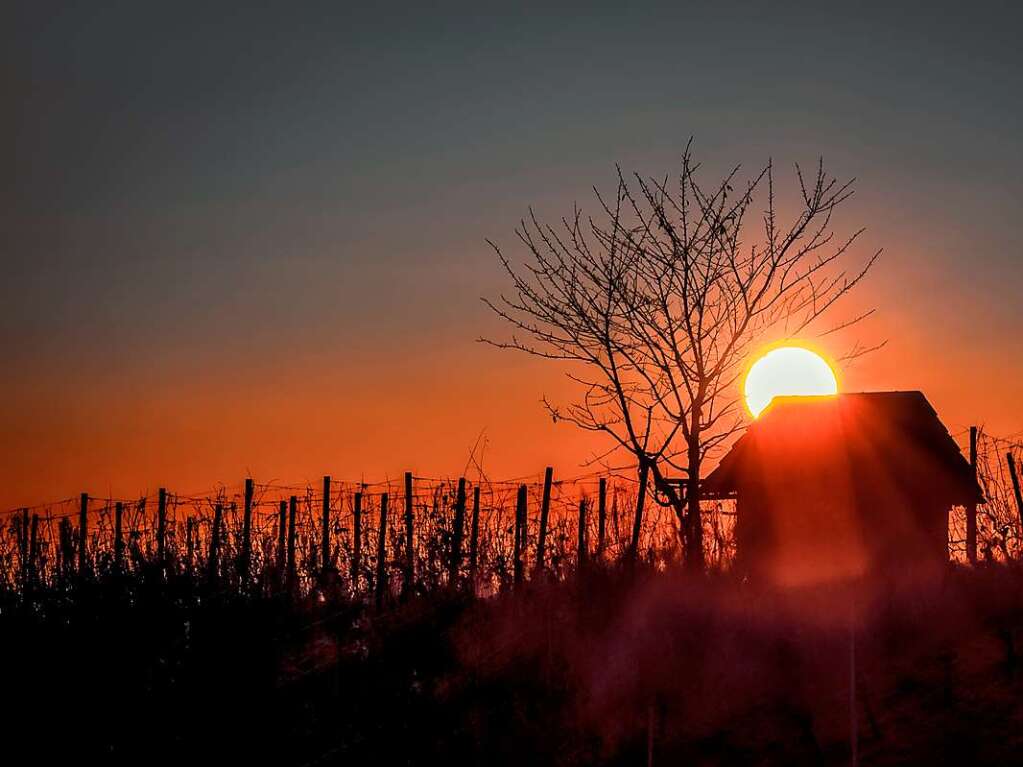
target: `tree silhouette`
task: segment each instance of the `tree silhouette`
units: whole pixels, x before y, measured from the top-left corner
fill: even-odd
[[[821,331],[817,321],[862,279],[882,252],[874,252],[850,272],[845,264],[862,229],[841,240],[830,230],[833,212],[853,194],[852,181],[841,183],[825,172],[822,160],[809,180],[796,165],[799,193],[798,207],[787,224],[780,221],[771,161],[736,191],[738,166],[711,187],[699,181],[688,142],[678,172],[661,180],[619,173],[613,200],[595,190],[599,214],[585,217],[578,206],[555,227],[541,222],[532,210],[515,231],[527,252],[518,266],[488,239],[512,282],[512,292],[486,304],[512,327],[511,339],[480,341],[568,364],[567,375],[581,387],[577,400],[560,406],[543,399],[552,417],[610,437],[612,447],[596,461],[622,449],[635,456],[641,476],[651,476],[656,490],[674,509],[682,530],[687,563],[696,568],[704,567],[699,477],[704,459],[743,426],[745,418],[737,385],[751,347],[771,335],[794,337],[813,329],[822,336],[845,328],[870,315],[870,311]],[[763,200],[762,228],[747,222],[757,200]],[[685,482],[672,482],[672,472],[682,472]],[[868,351],[856,345],[847,357]]]

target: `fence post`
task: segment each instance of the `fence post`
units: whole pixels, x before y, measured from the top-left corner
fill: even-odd
[[[61,558],[62,577],[68,578],[74,565],[74,551],[72,541],[72,530],[70,520],[65,517],[60,520],[59,527],[59,535]]]
[[[977,504],[974,500],[966,505],[966,550],[968,561],[972,564],[976,564],[977,560]],[[970,463],[973,479],[977,479],[977,426],[970,426]]]
[[[413,472],[405,472],[404,477],[405,507],[404,511],[405,517],[405,556],[402,595],[407,598],[411,594],[414,581],[414,525],[413,502]]]
[[[322,561],[322,570],[324,574],[328,573],[331,566],[330,537],[330,509],[331,479],[330,475],[324,475],[323,480],[323,487],[321,549]]]
[[[29,513],[28,508],[23,508],[20,523],[20,528],[18,532],[18,540],[23,590],[27,591],[26,585],[28,581],[28,574],[29,566],[28,562],[29,548]]]
[[[278,521],[277,561],[276,563],[277,567],[278,579],[283,582],[285,572],[286,556],[287,507],[287,500],[281,500],[279,504]]]
[[[353,596],[359,594],[359,581],[361,565],[362,530],[362,492],[356,492],[354,496],[353,519],[353,535],[354,539],[351,566],[351,579]]]
[[[88,493],[82,493],[80,497],[79,526],[79,556],[78,567],[80,576],[84,578],[87,568],[87,515],[89,499]]]
[[[219,573],[219,557],[223,510],[222,504],[217,503],[214,509],[214,513],[208,559],[208,577],[210,581],[216,580]]]
[[[158,489],[158,502],[157,525],[157,556],[159,564],[163,566],[166,560],[166,504],[167,496],[166,489],[162,487]]]
[[[239,570],[243,583],[247,583],[249,578],[251,566],[251,530],[252,508],[254,493],[254,484],[252,478],[246,478],[244,488],[243,524],[242,533],[242,545],[241,558]]]
[[[480,502],[480,497],[481,491],[478,485],[473,489],[473,504],[470,533],[469,571],[470,587],[474,597],[476,593],[477,566],[478,556],[478,545]]]
[[[606,478],[600,478],[599,482],[598,499],[598,531],[597,554],[598,560],[602,560],[605,546],[606,526],[606,499],[607,487]]]
[[[289,504],[287,542],[287,583],[289,591],[294,588],[296,577],[296,563],[295,559],[296,551],[296,528],[297,506],[297,496],[291,495]]]
[[[643,460],[640,469],[639,487],[638,489],[636,510],[634,518],[632,535],[629,552],[629,558],[630,562],[634,562],[638,555],[639,542],[647,487],[649,468],[649,464]]]
[[[1023,532],[1023,492],[1021,492],[1021,487],[1013,454],[1009,451],[1006,456],[1014,493],[1018,515],[1020,519],[1020,528]]]
[[[452,540],[451,554],[449,563],[448,582],[451,587],[457,586],[462,557],[462,549],[465,509],[466,505],[466,482],[463,476],[458,482],[455,509],[454,526]]]
[[[537,546],[536,551],[536,558],[535,569],[538,573],[543,570],[545,566],[545,558],[546,538],[547,534],[552,480],[553,468],[548,466],[545,470]]]
[[[580,572],[585,568],[588,554],[587,549],[587,502],[585,497],[580,499],[579,505],[578,526],[577,568]]]
[[[115,505],[114,548],[114,560],[115,570],[120,571],[123,564],[123,555],[124,551],[122,531],[123,504],[119,500]]]
[[[523,578],[523,550],[525,546],[525,541],[527,505],[527,485],[521,484],[518,490],[515,520],[514,553],[513,565],[514,571],[514,586],[521,585]]]
[[[28,572],[28,588],[30,589],[34,586],[36,579],[36,565],[38,553],[38,527],[39,515],[33,512],[31,520],[31,527],[29,547]]]
[[[189,516],[187,520],[186,525],[187,549],[187,564],[190,575],[194,568],[194,553],[195,539],[194,534],[195,522],[194,517]]]
[[[382,608],[387,587],[386,556],[386,536],[388,493],[382,493],[380,501],[380,512],[379,521],[375,594],[375,603],[377,611]]]

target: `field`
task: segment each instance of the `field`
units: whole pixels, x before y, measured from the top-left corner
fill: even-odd
[[[848,763],[854,747],[862,763],[883,764],[959,759],[1006,764],[1020,746],[1023,682],[1018,666],[1023,619],[1023,585],[1010,487],[994,474],[997,443],[977,461],[990,500],[979,512],[980,564],[964,564],[961,509],[950,516],[950,567],[927,583],[892,577],[780,592],[731,573],[733,508],[728,500],[704,504],[708,572],[685,572],[673,512],[650,493],[637,522],[637,487],[630,477],[613,475],[490,482],[447,481],[414,476],[376,486],[329,479],[316,489],[245,483],[199,495],[159,494],[136,500],[77,498],[8,514],[3,528],[0,627],[6,664],[3,720],[19,752],[39,763],[98,759],[105,763],[246,762],[302,765],[370,761],[387,764]]]

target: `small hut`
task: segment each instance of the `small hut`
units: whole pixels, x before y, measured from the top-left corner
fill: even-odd
[[[983,501],[972,469],[921,391],[840,394],[836,396],[776,398],[703,483],[709,496],[736,498],[736,566],[750,575],[785,584],[810,583],[940,565],[948,560],[948,514],[952,507]]]

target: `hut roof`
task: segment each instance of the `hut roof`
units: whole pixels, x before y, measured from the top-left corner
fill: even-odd
[[[718,466],[703,482],[708,494],[732,493],[738,490],[748,472],[768,462],[776,444],[791,448],[793,438],[804,441],[812,456],[822,451],[841,447],[852,460],[854,471],[876,472],[883,465],[891,471],[930,477],[928,484],[937,489],[951,505],[984,500],[969,463],[921,391],[896,391],[889,392],[848,393],[830,396],[776,398],[723,458]]]

